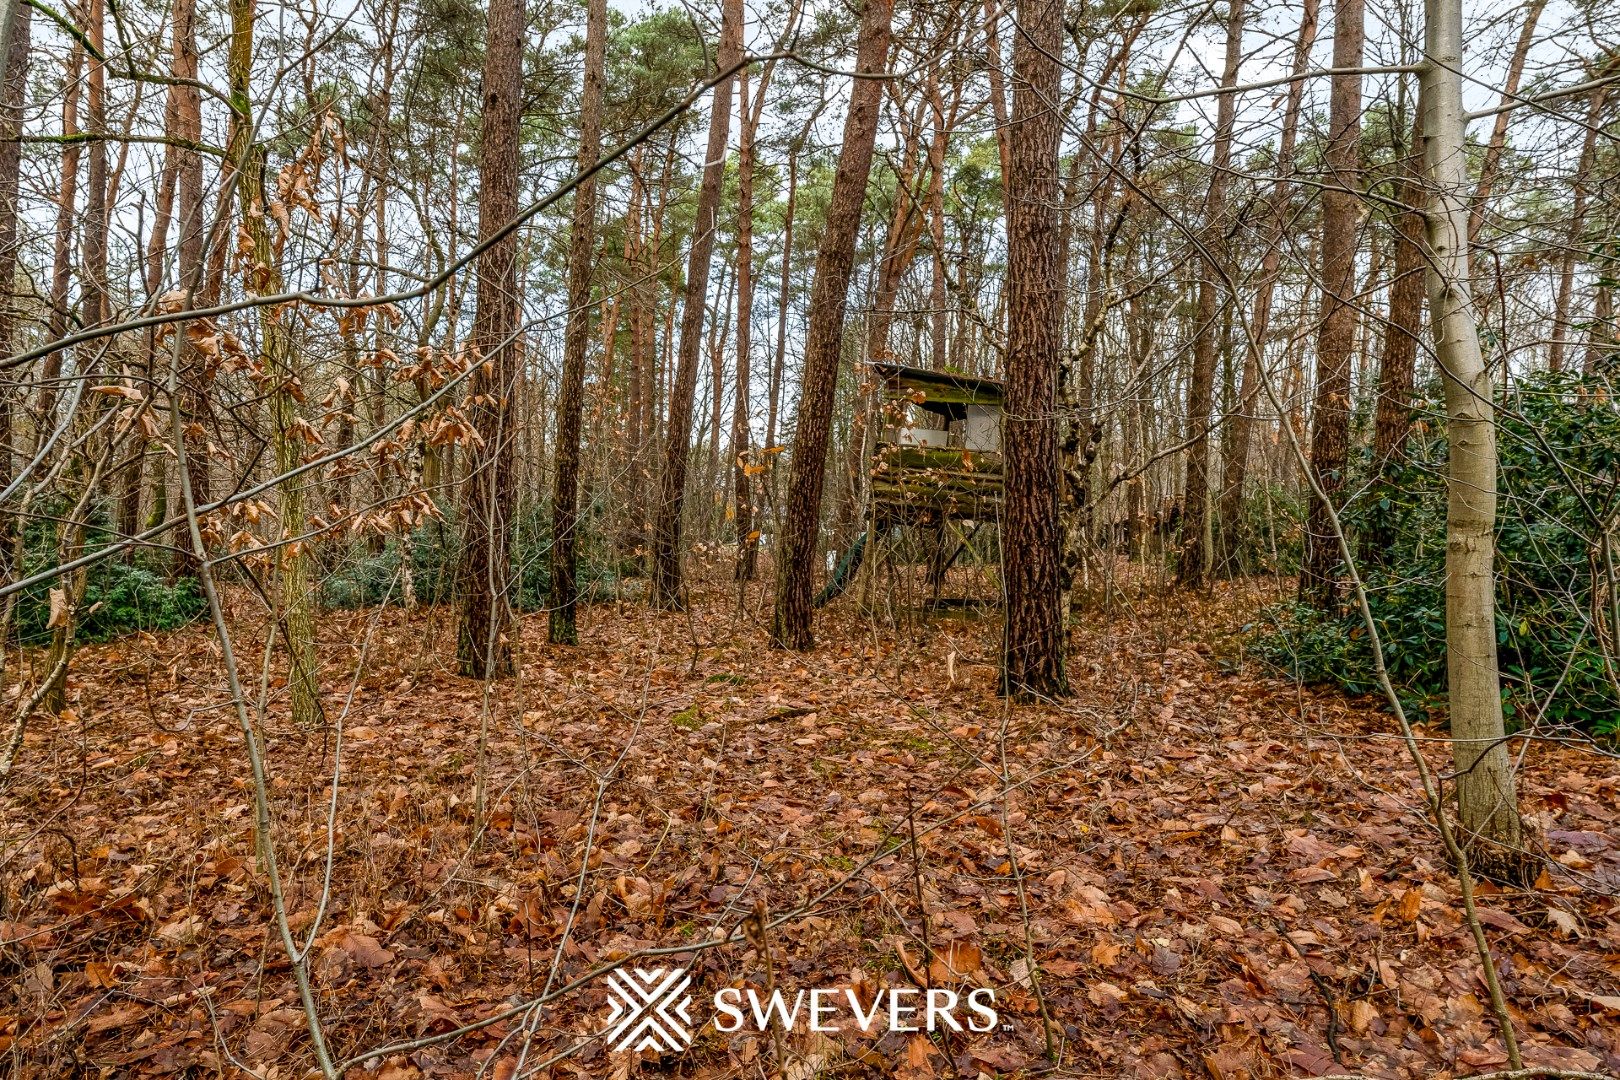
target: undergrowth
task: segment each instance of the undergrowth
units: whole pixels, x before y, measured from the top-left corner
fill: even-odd
[[[1511,725],[1574,726],[1598,734],[1620,733],[1620,629],[1616,595],[1620,514],[1620,421],[1609,374],[1541,373],[1524,379],[1502,400],[1498,438],[1500,499],[1497,526],[1497,636],[1505,708]],[[1422,712],[1439,713],[1445,700],[1445,443],[1441,402],[1436,388],[1415,410],[1413,431],[1402,460],[1383,483],[1370,483],[1344,513],[1344,522],[1366,553],[1360,568],[1392,681],[1407,704]],[[1306,682],[1336,684],[1358,694],[1376,689],[1365,627],[1353,607],[1328,613],[1293,603],[1273,606],[1252,626],[1245,653]]]

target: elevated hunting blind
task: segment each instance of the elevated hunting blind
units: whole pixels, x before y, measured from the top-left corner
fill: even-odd
[[[891,581],[898,582],[897,566],[927,565],[926,583],[933,604],[941,603],[940,590],[951,567],[968,551],[984,526],[998,523],[1002,499],[1002,425],[1004,390],[1002,382],[963,374],[880,362],[870,365],[879,387],[868,468],[870,486],[865,529],[846,553],[817,601],[822,604],[844,592],[860,572],[862,603],[871,605],[878,567],[887,567]],[[911,592],[911,576],[906,574],[904,592]]]
[[[880,381],[880,412],[870,464],[872,517],[875,525],[936,525],[953,520],[994,521],[999,515],[1002,493],[1001,429],[1004,393],[1002,382],[965,375],[877,362],[871,366]]]

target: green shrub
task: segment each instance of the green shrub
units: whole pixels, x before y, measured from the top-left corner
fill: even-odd
[[[156,560],[143,552],[130,563],[112,557],[92,564],[86,570],[85,596],[78,609],[74,640],[79,644],[106,641],[135,631],[175,629],[199,618],[206,612],[206,602],[197,581],[192,576],[169,580],[156,566]],[[19,594],[14,615],[14,632],[19,644],[41,645],[49,641],[50,589],[64,584],[60,579],[30,587]],[[56,519],[71,509],[63,504],[36,518],[24,528],[23,576],[30,576],[58,565]],[[102,547],[113,540],[105,514],[97,511],[86,530],[86,551]]]
[[[388,603],[404,603],[400,570],[402,545],[398,537],[389,539],[381,552],[374,553],[357,544],[323,579],[319,587],[320,602],[328,608],[349,609]],[[543,610],[548,600],[551,540],[549,504],[532,504],[521,510],[512,526],[509,556],[514,606],[521,611]],[[418,601],[425,604],[448,603],[453,597],[459,549],[459,525],[449,517],[417,527],[411,538],[413,585]],[[612,548],[595,524],[594,506],[582,516],[578,545],[578,583],[582,597],[611,594],[621,578],[635,575],[640,568],[614,559]]]
[[[403,587],[400,575],[403,545],[399,537],[390,537],[381,552],[372,552],[361,544],[352,545],[335,567],[325,574],[318,586],[319,602],[328,609],[352,609],[388,603],[403,604]],[[449,522],[430,522],[416,528],[411,536],[412,584],[418,601],[427,604],[446,602],[451,597],[458,549],[457,532]]]
[[[1218,544],[1230,545],[1236,563],[1246,573],[1289,574],[1297,572],[1303,553],[1305,506],[1302,494],[1276,483],[1265,483],[1243,499],[1240,518],[1229,529],[1224,522],[1218,536]]]
[[[1620,512],[1620,417],[1608,372],[1595,374],[1543,373],[1522,379],[1502,401],[1498,436],[1500,501],[1497,534],[1497,629],[1505,708],[1511,720],[1573,726],[1599,733],[1620,731],[1620,696],[1610,567],[1620,568],[1620,551],[1612,551],[1614,523]],[[1385,483],[1374,484],[1345,511],[1345,524],[1358,537],[1377,532],[1376,559],[1360,565],[1392,681],[1409,705],[1429,712],[1443,704],[1445,687],[1445,441],[1441,406],[1433,395],[1417,409],[1418,422],[1403,460]],[[1248,653],[1304,681],[1336,683],[1356,693],[1374,690],[1370,654],[1359,614],[1351,609],[1328,613],[1286,605],[1271,609],[1246,645]]]

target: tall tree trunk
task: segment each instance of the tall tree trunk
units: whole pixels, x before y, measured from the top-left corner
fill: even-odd
[[[21,144],[17,140],[22,128],[31,41],[31,8],[19,2],[12,26],[4,78],[0,83],[0,358],[16,353],[16,330],[20,313],[18,301],[19,211]],[[17,434],[14,419],[17,391],[10,374],[0,377],[0,487],[8,487],[15,478],[13,444]],[[10,585],[16,576],[21,531],[17,517],[7,514],[0,515],[0,584]],[[13,601],[0,599],[0,693],[4,692],[5,672],[3,642],[10,640]]]
[[[1229,185],[1236,94],[1227,92],[1218,98],[1216,132],[1205,210],[1202,243],[1206,268],[1200,279],[1197,301],[1198,316],[1188,391],[1188,425],[1193,440],[1187,453],[1185,495],[1178,577],[1182,584],[1201,588],[1209,564],[1206,532],[1210,489],[1209,465],[1210,427],[1218,333],[1217,318],[1218,298],[1224,287],[1220,279],[1228,273],[1226,193]],[[1227,37],[1221,86],[1235,87],[1241,59],[1244,17],[1243,0],[1228,0]]]
[[[108,289],[108,160],[105,140],[92,140],[88,151],[86,204],[82,242],[81,308],[83,325],[94,328],[110,317]],[[68,668],[74,650],[78,611],[88,583],[88,571],[81,569],[69,575],[64,583],[66,616],[53,631],[44,669],[53,674],[41,704],[46,712],[56,713],[65,708]],[[106,62],[95,57],[104,54],[105,0],[87,0],[85,7],[85,34],[91,55],[86,72],[86,122],[91,132],[106,132]],[[84,514],[75,511],[60,524],[58,553],[63,562],[82,553],[85,537]],[[75,351],[78,379],[92,380],[102,365],[101,357],[111,348],[109,340],[81,344]],[[87,483],[100,472],[86,461],[80,471]],[[84,513],[89,513],[88,499],[84,499]]]
[[[718,304],[709,323],[707,339],[707,354],[709,358],[710,413],[706,429],[709,442],[708,462],[703,482],[713,491],[718,492],[723,507],[725,477],[721,476],[720,461],[721,436],[724,429],[725,359],[729,342],[736,288],[736,277],[723,262],[717,294]]]
[[[988,62],[987,72],[998,156],[1003,182],[1010,171],[1011,138],[1004,70],[1004,55],[1000,39],[1000,23],[1003,16],[1004,6],[994,0],[983,0],[985,27],[985,43]]]
[[[947,336],[944,185],[945,162],[950,125],[947,121],[937,73],[932,73],[929,81],[930,101],[933,125],[928,151],[929,172],[927,194],[931,256],[930,306],[931,326],[931,366],[936,370],[944,370],[947,364]]]
[[[1412,127],[1408,143],[1401,157],[1394,198],[1401,207],[1394,219],[1395,245],[1394,262],[1389,292],[1389,311],[1382,343],[1374,437],[1374,460],[1379,477],[1386,477],[1403,447],[1410,429],[1416,351],[1421,331],[1425,262],[1423,244],[1425,190],[1421,178],[1421,121]],[[1369,554],[1387,550],[1387,543],[1380,543]]]
[[[176,215],[179,224],[177,270],[180,288],[187,292],[187,306],[195,306],[194,297],[202,287],[205,254],[204,187],[202,155],[196,151],[180,149],[177,162]],[[191,448],[186,457],[186,467],[193,498],[200,505],[211,500],[211,462],[207,450],[205,425],[210,411],[209,386],[214,372],[199,350],[183,339],[181,343],[181,412],[186,419]],[[195,0],[176,0],[173,17],[172,70],[177,78],[195,80],[198,76],[199,60],[196,36]],[[201,91],[197,86],[176,85],[176,131],[186,141],[201,142]],[[192,552],[190,530],[182,530],[178,568],[182,573],[195,573],[200,553]]]
[[[69,330],[69,295],[73,274],[73,254],[81,143],[67,142],[62,153],[55,224],[52,271],[47,332],[53,341],[62,339]],[[36,433],[36,454],[50,437],[56,422],[57,386],[64,360],[64,352],[59,349],[47,355],[41,369],[38,403],[39,423]],[[61,132],[65,140],[78,133],[78,112],[84,49],[76,42],[70,51],[63,92]]]
[[[670,394],[664,458],[654,538],[653,604],[667,610],[685,606],[681,549],[682,516],[690,450],[691,432],[711,259],[715,242],[717,210],[722,187],[731,113],[734,80],[729,77],[715,86],[704,166],[696,209],[684,295],[676,369]],[[724,0],[717,69],[729,69],[740,58],[743,16],[740,0]]]
[[[555,466],[549,608],[549,637],[553,644],[576,644],[578,481],[580,462],[580,435],[586,356],[590,330],[591,258],[595,238],[596,182],[593,176],[576,187],[571,226],[568,272],[568,312],[558,408],[558,437]],[[600,154],[606,27],[606,0],[589,0],[577,165],[581,172],[595,166]]]
[[[1566,348],[1570,343],[1569,334],[1571,330],[1569,315],[1573,292],[1575,268],[1582,242],[1588,199],[1587,184],[1595,161],[1601,114],[1606,100],[1609,87],[1605,85],[1593,89],[1589,94],[1583,145],[1573,182],[1573,202],[1567,231],[1560,259],[1560,270],[1555,302],[1548,366],[1551,371],[1563,371]]]
[[[519,325],[516,264],[517,237],[510,233],[478,256],[476,305],[470,345],[481,366],[469,382],[470,416],[480,439],[469,449],[461,548],[456,587],[461,598],[456,652],[461,673],[474,678],[502,678],[514,673],[512,646],[517,627],[511,616],[509,589],[509,531],[514,495],[515,398],[520,370],[519,350],[514,339]],[[518,176],[525,21],[523,0],[491,0],[488,10],[480,155],[479,239],[484,242],[514,219],[518,211]]]
[[[1418,102],[1418,117],[1407,133],[1407,143],[1398,160],[1394,199],[1400,206],[1393,219],[1395,252],[1389,295],[1388,316],[1384,327],[1374,425],[1373,458],[1376,481],[1386,489],[1410,431],[1416,356],[1422,325],[1425,265],[1423,208],[1426,197],[1422,174],[1422,101]],[[1393,547],[1395,526],[1393,514],[1376,514],[1360,539],[1360,558],[1370,565],[1382,564]],[[1395,119],[1398,138],[1405,125],[1404,89]]]
[[[784,208],[783,245],[777,303],[776,339],[767,402],[766,448],[772,451],[778,444],[781,396],[785,373],[787,332],[787,318],[791,294],[791,279],[799,158],[809,129],[807,124],[801,137],[788,145],[788,182]],[[768,474],[772,479],[771,490],[774,496],[776,471],[773,467]]]
[[[1593,316],[1588,333],[1587,344],[1583,362],[1583,371],[1589,375],[1596,370],[1601,359],[1610,352],[1614,351],[1620,336],[1615,325],[1613,288],[1604,278],[1600,278],[1594,286]]]
[[[1498,668],[1494,570],[1497,464],[1492,383],[1482,355],[1468,277],[1468,167],[1461,85],[1462,29],[1461,0],[1426,0],[1426,55],[1422,77],[1424,93],[1425,170],[1431,191],[1425,213],[1430,265],[1428,293],[1437,358],[1443,374],[1447,414],[1446,636],[1449,722],[1453,743],[1459,820],[1469,839],[1471,861],[1486,874],[1521,881],[1534,874],[1532,859],[1524,851],[1512,763],[1505,735]]]
[[[157,297],[162,286],[173,221],[181,148],[178,144],[180,122],[179,85],[170,85],[165,98],[163,130],[165,136],[176,141],[165,146],[154,202],[152,223],[148,236],[142,277],[148,304]],[[122,476],[119,498],[118,531],[126,537],[138,531],[144,446]],[[158,364],[159,346],[157,328],[144,330],[142,365],[144,377],[152,379]],[[159,459],[154,478],[154,503],[167,502],[163,492],[166,475],[166,465]],[[174,11],[171,23],[178,28],[181,13]],[[135,547],[125,552],[125,559],[133,559]],[[177,49],[171,47],[171,56],[177,55]]]
[[[645,246],[643,209],[646,187],[641,172],[645,154],[643,145],[637,149],[630,168],[631,187],[625,216],[623,258],[629,280],[628,295],[629,359],[626,372],[626,400],[622,454],[629,477],[627,485],[627,519],[633,523],[639,521],[634,493],[642,488],[639,474],[642,433],[641,425],[640,390],[646,346],[644,336],[648,321],[642,252]]]
[[[84,325],[96,326],[109,317],[108,245],[109,210],[108,205],[108,184],[109,168],[106,140],[95,139],[88,148],[86,208],[83,232],[82,304]],[[106,97],[106,62],[92,57],[87,67],[86,122],[90,132],[107,132]],[[86,37],[95,51],[104,53],[105,0],[86,0]],[[88,355],[111,350],[104,341],[80,349]],[[81,376],[88,374],[89,363],[81,363]]]
[[[1317,369],[1312,422],[1310,465],[1328,499],[1336,504],[1345,483],[1344,474],[1348,456],[1350,369],[1357,319],[1354,297],[1360,174],[1359,159],[1362,63],[1364,38],[1364,0],[1338,0],[1335,11],[1333,67],[1342,72],[1331,77],[1329,135],[1325,158],[1328,174],[1322,202],[1322,306],[1317,342]],[[1324,609],[1332,607],[1338,593],[1335,570],[1340,558],[1326,506],[1314,499],[1310,502],[1299,586],[1300,599]]]
[[[31,41],[31,7],[19,3],[12,28],[4,83],[0,83],[0,356],[11,356],[15,350],[15,333],[20,313],[18,309],[17,278],[19,250],[19,204],[21,145],[17,140],[22,128]],[[13,417],[15,388],[9,375],[0,380],[0,488],[9,484],[13,478]],[[11,517],[0,518],[0,572],[9,571]]]
[[[1289,84],[1276,164],[1277,175],[1266,207],[1270,223],[1264,247],[1256,293],[1251,337],[1246,345],[1237,407],[1229,419],[1223,442],[1223,472],[1218,518],[1222,532],[1226,574],[1236,574],[1240,568],[1243,499],[1254,427],[1254,405],[1259,395],[1261,370],[1270,327],[1272,303],[1281,265],[1282,236],[1286,220],[1305,79],[1301,78],[1308,66],[1318,24],[1319,0],[1304,0],[1290,71],[1295,79]]]
[[[269,196],[262,186],[268,166],[266,147],[253,141],[255,119],[246,111],[250,100],[257,0],[231,0],[230,9],[232,30],[227,57],[227,76],[233,100],[242,103],[232,119],[228,156],[238,171],[236,187],[243,231],[251,252],[243,286],[249,294],[268,295],[282,291],[281,252],[287,236],[272,233]],[[321,720],[314,620],[309,587],[309,542],[297,539],[307,528],[305,480],[301,477],[283,481],[278,488],[277,516],[282,544],[277,553],[281,632],[288,656],[287,684],[294,723],[312,727]],[[282,308],[258,307],[260,366],[270,385],[268,402],[274,463],[277,474],[285,474],[302,464],[297,359],[290,325],[291,313]]]
[[[843,339],[844,320],[866,187],[870,174],[883,89],[882,80],[857,78],[854,82],[811,290],[802,384],[793,445],[793,458],[777,559],[776,597],[771,630],[771,642],[777,647],[803,650],[812,647],[812,579],[818,544],[826,461]],[[855,65],[858,73],[880,74],[887,69],[894,0],[863,0]]]
[[[758,468],[748,460],[750,437],[751,326],[754,286],[752,257],[755,165],[754,143],[759,117],[758,105],[750,101],[748,71],[739,72],[739,119],[737,259],[738,263],[735,395],[730,438],[733,475],[734,523],[737,549],[734,577],[738,582],[754,580],[757,569],[758,538],[753,521],[752,475]],[[762,80],[757,100],[762,103],[766,86]]]
[[[1020,31],[1014,46],[1014,78],[1009,167],[1004,183],[1007,209],[1007,322],[1002,549],[1005,610],[1000,690],[1018,700],[1065,695],[1068,689],[1064,668],[1065,632],[1061,608],[1058,447],[1056,394],[1063,335],[1063,300],[1058,206],[1061,122],[1054,105],[1060,100],[1064,10],[1061,0],[1018,0]]]

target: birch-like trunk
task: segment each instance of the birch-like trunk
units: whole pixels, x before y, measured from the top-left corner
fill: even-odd
[[[1425,169],[1430,190],[1425,215],[1430,256],[1429,299],[1436,354],[1444,379],[1449,450],[1447,473],[1446,625],[1449,716],[1456,772],[1459,821],[1470,840],[1470,858],[1484,874],[1521,878],[1530,861],[1523,849],[1512,764],[1504,738],[1494,611],[1494,532],[1497,498],[1497,463],[1492,383],[1483,358],[1468,278],[1469,182],[1461,85],[1462,26],[1460,0],[1426,0],[1426,54],[1423,73]]]

